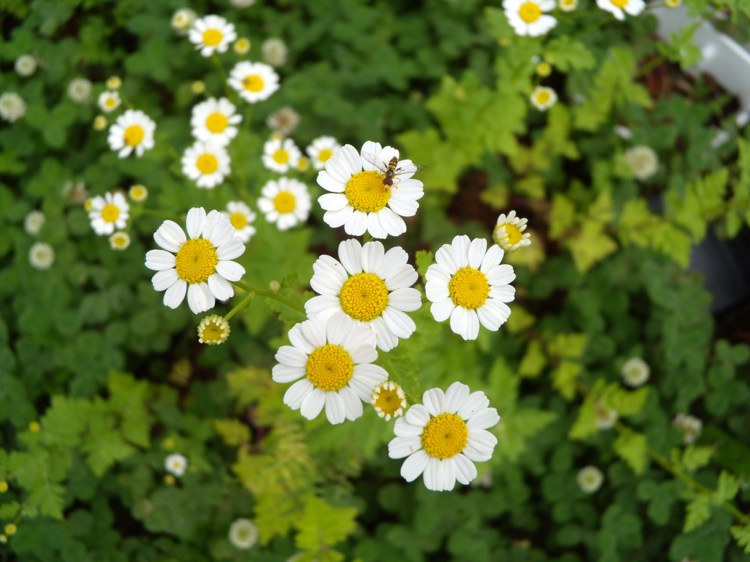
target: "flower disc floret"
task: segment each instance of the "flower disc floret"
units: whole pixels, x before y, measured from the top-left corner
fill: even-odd
[[[451,278],[449,285],[449,291],[451,298],[456,305],[468,309],[475,310],[483,306],[489,295],[490,287],[486,275],[479,270],[469,267],[465,267],[458,270]]]
[[[199,342],[203,344],[212,345],[218,345],[224,343],[228,338],[231,331],[229,323],[225,318],[219,315],[213,314],[205,317],[200,322],[197,330]]]
[[[355,211],[359,211],[367,213],[375,213],[386,207],[390,197],[391,191],[390,187],[384,184],[385,175],[383,173],[374,171],[363,171],[352,176],[346,183],[345,194],[350,204]]]
[[[338,345],[326,344],[309,355],[306,365],[306,376],[315,387],[325,391],[338,391],[347,385],[353,374],[354,364],[352,358],[344,348]]]
[[[468,441],[468,430],[465,421],[455,414],[447,413],[433,417],[425,426],[421,438],[422,447],[429,456],[442,459],[451,458],[463,451]]]
[[[393,418],[401,416],[406,406],[406,400],[404,392],[400,385],[392,381],[386,381],[380,385],[374,390],[371,402],[378,415],[387,421]]]
[[[175,267],[178,277],[188,283],[197,283],[206,282],[210,276],[214,274],[219,261],[215,247],[207,240],[201,238],[197,238],[186,241],[177,253],[175,260]]]
[[[516,217],[516,211],[512,210],[507,214],[500,214],[497,220],[493,233],[493,239],[504,251],[514,251],[520,248],[531,244],[530,234],[524,232],[527,227],[528,219]]]
[[[537,86],[531,94],[530,99],[533,105],[540,111],[545,111],[554,105],[557,101],[557,95],[555,91],[549,87]]]
[[[346,280],[341,288],[340,297],[342,309],[346,314],[355,319],[364,322],[369,322],[381,316],[388,306],[388,289],[383,279],[372,273],[359,273]]]

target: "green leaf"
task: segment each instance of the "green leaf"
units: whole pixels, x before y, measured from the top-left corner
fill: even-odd
[[[750,521],[746,521],[743,525],[732,526],[730,530],[733,537],[737,542],[740,547],[744,549],[744,553],[750,553]]]
[[[531,340],[527,346],[524,356],[519,366],[519,372],[521,376],[532,378],[539,376],[547,363],[547,360],[541,344],[538,340]]]
[[[428,268],[434,261],[434,254],[430,251],[422,250],[418,250],[415,254],[415,261],[419,275],[423,278],[426,274]]]
[[[581,230],[577,233],[568,238],[565,242],[566,247],[570,250],[577,269],[582,272],[586,272],[592,267],[599,262],[616,251],[618,247],[617,243],[604,232],[605,225],[599,222],[588,220],[583,223]]]
[[[681,463],[685,470],[692,472],[708,464],[715,452],[714,446],[703,446],[689,445],[684,450],[682,454]]]
[[[649,393],[649,388],[645,387],[634,390],[626,390],[618,384],[614,383],[609,385],[605,393],[605,400],[608,406],[616,411],[620,417],[626,417],[636,414],[642,410]]]
[[[549,236],[554,240],[558,239],[576,224],[576,208],[573,202],[562,194],[556,193],[553,197],[550,215]]]
[[[648,454],[646,437],[642,434],[628,429],[623,429],[613,445],[615,451],[630,467],[637,474],[642,473],[646,465],[648,458]]]
[[[726,471],[722,471],[719,477],[716,489],[713,494],[712,499],[716,504],[721,504],[733,500],[739,490],[739,484],[737,480],[733,475]]]
[[[562,394],[565,399],[570,400],[574,398],[576,391],[576,383],[578,376],[582,369],[581,363],[569,361],[562,361],[552,372],[552,378],[554,387]]]
[[[687,533],[698,527],[708,520],[710,516],[710,501],[708,497],[701,495],[699,495],[689,502],[686,507],[686,515],[683,528],[683,532]]]
[[[237,446],[250,440],[250,430],[248,426],[235,419],[228,419],[226,420],[214,420],[214,426],[224,442],[228,445],[233,446]]]
[[[295,526],[298,532],[295,537],[295,543],[298,548],[311,552],[324,552],[334,545],[346,539],[355,530],[355,521],[357,512],[356,508],[348,507],[336,507],[314,496],[307,496],[302,516]]]
[[[587,48],[584,43],[575,40],[567,36],[563,36],[552,40],[547,43],[545,51],[545,58],[558,69],[564,72],[568,72],[572,70],[586,70],[594,67],[596,62],[594,56]]]

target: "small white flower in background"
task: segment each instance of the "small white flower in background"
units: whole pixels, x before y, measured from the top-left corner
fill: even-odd
[[[392,381],[387,381],[377,386],[373,392],[371,402],[378,415],[388,421],[393,418],[401,417],[407,404],[404,392],[401,386]]]
[[[89,213],[89,217],[93,230],[99,235],[110,235],[117,229],[122,229],[126,227],[129,217],[129,206],[123,194],[118,192],[109,192],[102,196],[96,196],[91,201],[91,209]]]
[[[102,115],[97,115],[94,120],[93,125],[94,130],[99,131],[105,130],[108,124],[106,117]]]
[[[175,476],[180,477],[184,475],[188,465],[188,459],[183,455],[178,453],[174,453],[167,456],[165,460],[165,467],[166,471]]]
[[[197,329],[199,342],[208,345],[219,345],[227,341],[231,331],[229,323],[223,316],[213,314],[205,317],[201,320]]]
[[[110,76],[105,83],[107,89],[112,90],[119,90],[122,85],[122,82],[119,76]]]
[[[244,61],[236,64],[231,71],[228,80],[228,84],[244,99],[250,103],[255,103],[266,99],[279,89],[279,77],[270,65],[262,63],[252,63]]]
[[[478,475],[474,462],[488,461],[492,456],[497,439],[488,429],[496,425],[500,420],[497,410],[489,407],[489,401],[484,392],[478,391],[471,393],[467,385],[456,382],[449,386],[445,393],[439,388],[430,389],[423,394],[422,403],[411,406],[403,417],[397,418],[394,428],[395,438],[390,441],[388,448],[390,458],[397,459],[407,457],[401,468],[401,476],[410,483],[422,474],[426,488],[435,491],[450,491],[455,487],[455,483],[468,484]]]
[[[182,35],[187,33],[197,19],[197,14],[192,9],[186,8],[182,8],[175,11],[171,20],[171,25],[173,29],[177,31]]]
[[[187,215],[186,225],[189,238],[178,224],[170,220],[164,221],[154,235],[155,242],[163,249],[150,250],[146,255],[145,266],[158,272],[151,278],[155,291],[165,291],[163,303],[170,308],[177,308],[187,295],[188,305],[195,315],[215,307],[215,300],[226,301],[235,294],[231,282],[239,281],[245,272],[245,268],[233,261],[244,253],[245,246],[224,214],[214,209],[207,215],[203,208],[191,208]]]
[[[245,203],[238,201],[227,202],[227,210],[225,214],[235,229],[235,235],[239,237],[246,244],[257,231],[252,223],[256,220],[256,215]]]
[[[263,55],[263,61],[274,67],[278,67],[284,65],[287,59],[288,53],[288,49],[286,44],[282,39],[276,38],[270,38],[263,42],[261,48]]]
[[[328,136],[321,136],[314,139],[306,149],[306,151],[315,170],[323,170],[326,164],[340,146],[338,142],[334,137]]]
[[[282,346],[274,356],[277,362],[272,371],[273,381],[283,384],[294,382],[285,393],[283,402],[293,410],[299,410],[302,416],[310,420],[316,418],[324,408],[326,417],[330,424],[338,424],[361,417],[363,413],[363,402],[369,402],[374,388],[388,378],[388,374],[382,367],[372,364],[377,358],[374,335],[368,326],[359,324],[343,314],[335,314],[325,323],[318,319],[311,319],[293,326],[288,333],[291,345]]]
[[[327,255],[320,256],[313,266],[314,273],[309,286],[319,295],[311,298],[305,303],[305,310],[309,318],[319,318],[324,322],[337,312],[343,312],[353,319],[370,327],[375,334],[377,347],[384,351],[389,351],[398,345],[399,339],[409,338],[416,329],[415,322],[405,313],[417,310],[421,307],[421,292],[411,287],[418,279],[417,271],[408,263],[408,254],[400,247],[391,248],[386,253],[382,242],[372,241],[362,245],[355,238],[340,242],[338,249],[339,260]]]
[[[29,261],[32,267],[39,270],[47,270],[53,265],[55,258],[55,253],[53,248],[49,244],[42,242],[37,242],[32,245],[29,251]]]
[[[192,135],[198,139],[205,142],[210,141],[222,146],[228,145],[232,139],[236,137],[238,130],[236,126],[242,121],[242,116],[236,113],[236,107],[227,98],[210,98],[193,107],[191,119]]]
[[[91,98],[92,84],[88,79],[82,78],[75,78],[69,84],[67,92],[69,96],[75,103],[82,104],[86,104],[90,102]]]
[[[664,0],[664,4],[667,8],[671,8],[671,9],[679,7],[682,3],[682,0]]]
[[[98,100],[98,105],[103,112],[107,113],[112,112],[120,106],[121,100],[118,92],[114,91],[104,91],[99,95]]]
[[[131,186],[128,192],[129,196],[131,200],[138,203],[143,202],[147,199],[148,195],[148,191],[146,187],[140,184],[136,184]]]
[[[265,167],[273,171],[284,173],[291,169],[295,169],[301,156],[301,152],[292,139],[280,139],[272,138],[264,144],[262,161]]]
[[[638,387],[644,384],[648,381],[650,374],[650,369],[648,364],[644,360],[639,357],[633,357],[625,362],[622,367],[621,374],[626,384],[631,387]]]
[[[237,519],[231,524],[228,535],[231,544],[238,549],[248,549],[255,545],[258,539],[259,533],[257,526],[249,519],[243,518]]]
[[[119,251],[123,251],[129,247],[131,242],[131,239],[128,233],[123,231],[118,231],[111,235],[109,238],[110,245],[113,250]]]
[[[503,0],[503,8],[510,24],[518,35],[525,36],[538,36],[546,34],[556,25],[557,21],[555,17],[545,14],[555,8],[555,0]]]
[[[222,17],[215,15],[208,15],[195,20],[188,34],[189,39],[196,47],[204,57],[209,57],[216,52],[221,53],[225,52],[230,44],[237,39],[234,25]]]
[[[540,111],[545,111],[554,105],[557,101],[557,94],[553,89],[542,86],[537,86],[531,94],[530,99],[533,105]]]
[[[402,217],[410,217],[416,215],[419,199],[425,194],[422,182],[412,178],[417,169],[410,159],[399,160],[399,151],[389,146],[383,147],[378,143],[366,140],[359,153],[352,145],[344,145],[326,162],[325,169],[318,173],[317,183],[327,191],[331,192],[319,197],[318,202],[325,211],[323,219],[332,228],[343,226],[346,233],[353,236],[360,236],[366,232],[377,238],[402,235],[406,230],[406,224]],[[392,179],[393,185],[386,185],[389,163],[395,158],[397,162],[396,174]]]
[[[127,110],[119,116],[114,124],[109,127],[108,142],[112,150],[117,151],[120,158],[125,158],[134,152],[137,157],[143,156],[144,151],[154,148],[154,135],[156,123],[140,110]]]
[[[24,77],[27,77],[31,75],[36,71],[37,67],[37,61],[33,56],[29,55],[21,55],[15,60],[14,68],[17,74]]]
[[[234,7],[241,8],[246,8],[251,6],[255,4],[257,0],[230,0],[230,2]]]
[[[250,51],[251,47],[251,43],[249,39],[243,37],[236,40],[233,46],[234,52],[240,55],[246,54]]]
[[[586,466],[579,471],[576,478],[579,486],[584,493],[591,494],[597,491],[602,485],[604,478],[603,474],[597,467],[591,466]]]
[[[196,141],[193,145],[185,150],[181,160],[183,174],[195,182],[199,188],[212,189],[221,184],[231,171],[229,154],[224,147],[211,142]]]
[[[528,219],[517,217],[515,211],[511,210],[508,214],[500,214],[497,220],[496,225],[493,231],[493,239],[504,251],[514,251],[520,248],[531,244],[529,233],[524,233],[527,227]]]
[[[451,330],[466,340],[475,340],[478,336],[480,324],[491,331],[497,331],[509,318],[511,311],[507,304],[515,299],[515,288],[509,284],[516,278],[513,266],[500,263],[504,255],[503,249],[494,244],[487,250],[487,240],[481,239],[470,240],[467,235],[459,235],[449,244],[445,244],[435,253],[435,263],[429,266],[425,276],[426,282],[425,289],[428,300],[432,302],[430,310],[436,321],[442,322],[450,318]]]
[[[269,223],[275,224],[281,230],[287,230],[292,227],[307,220],[312,204],[307,185],[295,179],[281,177],[277,180],[269,180],[262,189],[261,196],[257,202],[258,207]]]
[[[702,421],[697,417],[687,414],[677,414],[672,422],[673,426],[683,433],[683,442],[687,445],[692,444],[700,435],[702,431]]]
[[[62,191],[63,196],[69,198],[72,203],[78,205],[84,205],[88,199],[89,193],[84,182],[82,181],[78,181],[68,180],[63,184]],[[88,208],[85,210],[89,211],[92,209]]]
[[[14,92],[7,92],[0,95],[0,117],[4,120],[12,123],[23,116],[26,112],[27,106],[21,96]]]
[[[266,121],[267,126],[283,136],[287,136],[293,132],[299,124],[300,120],[300,116],[292,107],[284,106],[270,115],[269,116]]]
[[[618,419],[618,414],[614,409],[610,408],[601,402],[600,402],[595,405],[595,417],[596,415],[595,425],[598,430],[605,430],[610,429],[614,426]]]
[[[632,131],[628,127],[621,125],[617,125],[614,127],[614,131],[617,136],[623,139],[628,140],[632,138]]]
[[[46,218],[43,212],[37,210],[33,210],[27,214],[24,220],[24,228],[27,234],[32,235],[37,235],[40,231],[46,222]]]
[[[191,92],[195,95],[199,95],[204,93],[205,91],[205,83],[202,81],[198,80],[191,83]]]
[[[597,0],[597,6],[601,9],[611,13],[619,20],[625,20],[625,14],[633,16],[639,15],[646,7],[644,0]]]
[[[562,12],[572,12],[577,8],[578,4],[578,0],[558,0],[558,6]]]
[[[625,159],[632,170],[635,176],[639,180],[645,180],[655,174],[658,168],[658,158],[655,151],[651,147],[644,145],[640,145],[628,149],[625,153]]]

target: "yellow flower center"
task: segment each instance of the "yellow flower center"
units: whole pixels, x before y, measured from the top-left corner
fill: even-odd
[[[532,23],[538,20],[541,16],[542,12],[539,6],[534,2],[526,2],[522,4],[519,10],[519,17],[526,23]]]
[[[144,129],[139,125],[135,124],[128,127],[127,128],[124,133],[124,142],[129,146],[134,147],[141,143],[145,135]]]
[[[550,101],[551,97],[550,93],[546,90],[540,90],[535,94],[536,100],[539,105],[544,105],[548,103]]]
[[[468,429],[465,421],[456,414],[444,413],[432,418],[425,426],[421,437],[422,447],[429,456],[442,459],[451,458],[458,454],[466,447],[468,440]]]
[[[449,291],[451,298],[456,305],[468,309],[474,310],[480,308],[485,302],[489,296],[490,288],[489,283],[485,274],[478,270],[470,267],[464,267],[456,272],[452,277],[449,283]]]
[[[288,163],[290,158],[289,152],[281,147],[273,155],[273,160],[277,163],[282,165]]]
[[[105,222],[110,223],[114,223],[118,218],[120,214],[120,209],[114,204],[111,203],[104,206],[101,211],[101,217]]]
[[[513,224],[503,224],[495,227],[495,239],[499,242],[504,242],[509,245],[514,245],[523,239],[523,234],[517,226]]]
[[[128,244],[128,238],[121,234],[114,234],[111,239],[113,245],[118,248],[125,248]]]
[[[324,163],[325,162],[330,159],[333,153],[334,152],[330,149],[326,148],[327,149],[323,149],[319,152],[318,157],[319,161]]]
[[[359,321],[368,322],[380,316],[386,308],[389,302],[388,289],[383,279],[373,273],[358,273],[345,281],[339,295],[342,308],[349,316]]]
[[[611,0],[612,4],[618,8],[623,9],[627,6],[628,2],[628,0]]]
[[[314,386],[324,391],[338,391],[347,385],[353,374],[354,364],[348,352],[342,346],[327,344],[311,352],[306,364],[306,376]]]
[[[200,334],[200,339],[202,339],[204,343],[211,344],[223,342],[225,333],[224,326],[215,320],[211,320],[204,325]]]
[[[196,162],[196,166],[202,174],[211,174],[217,171],[219,165],[218,160],[213,154],[208,153],[204,153],[199,156]]]
[[[203,32],[203,45],[210,47],[214,47],[220,44],[223,38],[223,34],[220,30],[216,29],[209,29]]]
[[[129,191],[130,196],[134,201],[139,202],[143,200],[147,197],[147,191],[145,187],[140,185],[136,185],[131,187],[130,192]]]
[[[256,75],[249,75],[244,78],[242,82],[244,88],[249,91],[254,92],[259,92],[263,90],[264,85],[264,81],[260,76]]]
[[[362,171],[352,176],[348,181],[345,188],[345,194],[353,209],[368,213],[373,212],[377,212],[384,208],[388,202],[390,197],[390,190],[388,186],[383,183],[384,174],[374,171]]]
[[[214,272],[219,260],[217,254],[216,249],[209,241],[202,238],[188,239],[180,249],[177,254],[175,268],[179,278],[191,284],[205,282]]]
[[[278,193],[273,200],[273,204],[278,213],[291,213],[295,209],[296,205],[296,199],[294,195],[289,192],[286,191]]]
[[[207,117],[205,124],[207,129],[212,133],[221,133],[227,128],[228,124],[228,118],[223,114],[219,112],[214,112]]]
[[[550,64],[546,62],[540,62],[536,67],[536,71],[539,76],[546,77],[551,74],[552,68]]]
[[[114,108],[117,104],[117,99],[113,97],[109,97],[105,99],[105,106],[108,108]]]
[[[378,396],[375,401],[374,406],[381,414],[393,416],[400,409],[404,407],[404,402],[398,392],[398,387],[390,388],[382,387],[379,391]]]
[[[247,226],[248,222],[247,217],[244,213],[240,212],[235,212],[230,214],[230,222],[235,229],[241,230]]]

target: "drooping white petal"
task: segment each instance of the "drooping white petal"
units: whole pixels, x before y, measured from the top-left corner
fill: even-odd
[[[453,311],[450,318],[450,325],[453,332],[460,335],[465,340],[474,340],[478,337],[479,329],[479,321],[475,311],[458,306]]]
[[[456,479],[462,484],[468,484],[477,477],[477,470],[474,464],[465,456],[460,453],[453,458],[456,474]]]
[[[207,311],[215,306],[215,298],[208,286],[204,281],[199,283],[194,283],[189,285],[187,293],[188,304],[192,312],[196,314]]]
[[[182,228],[176,223],[170,220],[165,220],[154,234],[154,239],[160,247],[170,252],[176,253],[186,241],[186,237]]]
[[[305,397],[313,391],[313,385],[307,378],[303,378],[292,385],[286,392],[283,398],[283,403],[295,410],[299,409]]]
[[[424,472],[430,459],[429,455],[423,450],[418,450],[409,456],[402,465],[400,472],[402,477],[408,482],[412,482]]]
[[[390,441],[388,447],[389,457],[395,459],[405,457],[418,451],[421,449],[421,439],[418,437],[396,437]]]
[[[500,420],[500,416],[495,408],[486,408],[475,413],[467,422],[467,426],[469,430],[478,429],[487,429],[497,424]]]
[[[300,412],[302,416],[310,420],[311,420],[318,416],[326,403],[325,392],[318,388],[313,387],[312,391],[308,393],[302,401],[300,407]]]
[[[212,274],[207,281],[208,287],[215,298],[221,301],[226,301],[234,295],[234,290],[230,283],[221,276],[217,274]]]
[[[275,356],[276,361],[282,364],[303,369],[307,364],[308,356],[300,350],[292,346],[281,346]]]
[[[183,301],[187,291],[187,283],[183,280],[180,279],[167,289],[164,294],[163,301],[164,305],[175,310]]]
[[[191,208],[188,212],[186,222],[188,235],[191,239],[199,237],[203,230],[206,218],[206,213],[204,209],[200,207],[196,208]]]
[[[341,424],[346,418],[346,411],[344,402],[337,392],[325,392],[325,409],[327,420],[332,424]]]
[[[146,254],[146,260],[145,265],[150,269],[158,271],[166,270],[175,267],[175,255],[163,250],[149,250]]]
[[[179,278],[175,269],[169,269],[165,270],[159,271],[152,277],[152,284],[154,289],[159,292],[166,290],[174,284]]]

